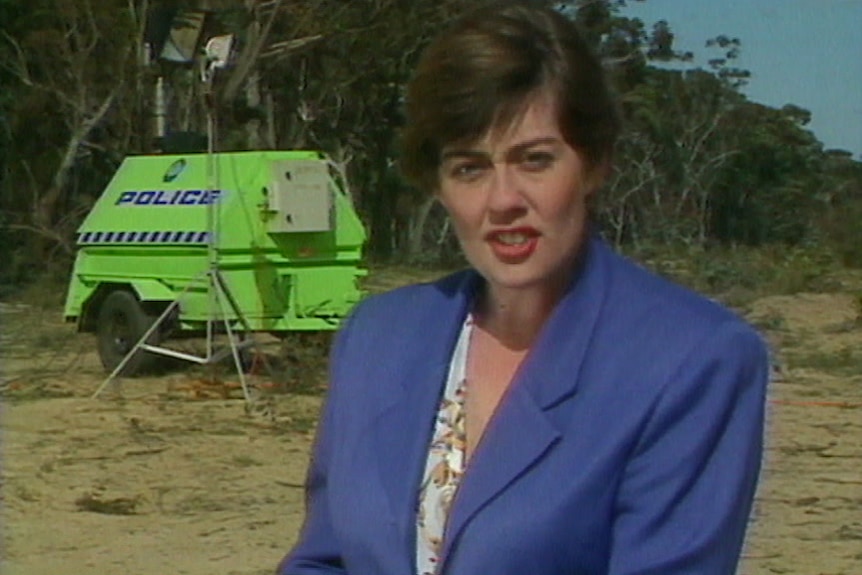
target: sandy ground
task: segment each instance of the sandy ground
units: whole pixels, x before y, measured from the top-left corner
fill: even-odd
[[[94,340],[59,322],[59,311],[0,303],[3,363],[2,458],[2,575],[105,574],[258,575],[271,572],[294,539],[302,519],[302,484],[320,400],[319,393],[308,393],[323,386],[323,345],[298,361],[313,366],[294,370],[283,381],[288,393],[272,391],[267,377],[253,376],[248,383],[258,390],[253,409],[246,409],[236,375],[226,368],[214,377],[198,368],[179,368],[157,377],[129,380],[105,387],[95,399],[105,377],[94,351]],[[778,373],[770,393],[768,446],[764,472],[740,574],[862,575],[862,324],[854,297],[846,294],[803,294],[762,299],[751,306],[749,318],[766,331],[778,351]],[[274,354],[291,354],[280,343]]]

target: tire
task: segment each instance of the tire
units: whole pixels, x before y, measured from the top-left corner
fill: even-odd
[[[110,373],[121,363],[157,318],[146,313],[134,294],[124,290],[118,290],[110,293],[105,299],[100,307],[97,322],[96,331],[99,357],[106,371]],[[140,374],[152,368],[157,358],[154,354],[138,349],[117,375],[130,377]],[[159,343],[159,331],[157,328],[145,343],[155,345]]]

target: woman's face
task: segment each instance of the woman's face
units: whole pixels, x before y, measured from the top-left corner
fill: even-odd
[[[582,244],[587,213],[586,198],[601,182],[600,169],[589,170],[579,153],[565,141],[558,124],[554,99],[544,91],[528,101],[524,114],[516,117],[511,126],[491,130],[479,141],[466,145],[454,144],[443,149],[439,177],[438,197],[448,212],[466,257],[494,289],[512,290],[531,289],[558,291],[564,287],[572,272],[574,261]]]

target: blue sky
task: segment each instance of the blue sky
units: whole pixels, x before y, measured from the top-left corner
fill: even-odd
[[[706,40],[721,34],[740,39],[743,46],[737,66],[751,71],[752,77],[744,91],[750,99],[774,107],[792,103],[811,111],[813,116],[809,127],[827,148],[839,148],[851,151],[855,157],[862,158],[862,0],[647,0],[641,3],[630,0],[624,14],[642,19],[649,26],[659,19],[667,20],[675,35],[675,44],[679,49],[694,51],[698,63],[704,65],[712,55],[704,46]]]

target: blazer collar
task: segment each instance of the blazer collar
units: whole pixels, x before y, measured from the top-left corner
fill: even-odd
[[[577,271],[566,293],[550,316],[525,360],[513,385],[525,386],[540,408],[547,409],[574,393],[578,385],[580,369],[589,347],[610,286],[609,261],[613,254],[600,238],[590,235]]]

